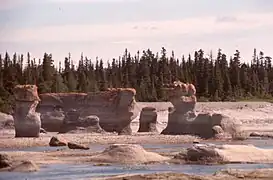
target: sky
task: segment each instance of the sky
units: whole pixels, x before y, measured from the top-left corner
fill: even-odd
[[[45,52],[52,53],[54,61],[63,61],[70,51],[73,61],[78,61],[81,54],[93,59],[98,56],[106,61],[123,54],[125,48],[134,55],[139,49],[140,52],[149,48],[154,52],[160,52],[161,47],[165,47],[169,53],[174,50],[176,56],[188,55],[196,50],[202,49],[208,54],[211,50],[215,56],[219,48],[230,57],[238,49],[241,53],[242,61],[250,62],[255,47],[269,56],[273,56],[273,49],[271,45],[273,38],[273,1],[267,0],[45,0],[41,1],[35,0],[0,0],[0,54],[7,52],[12,53],[16,52],[25,54],[30,51],[32,57],[41,58]]]

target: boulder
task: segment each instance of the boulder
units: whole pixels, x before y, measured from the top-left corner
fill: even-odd
[[[135,144],[114,144],[112,145],[111,145],[103,151],[103,152],[93,156],[91,158],[92,161],[100,162],[105,163],[115,163],[130,164],[143,163],[162,162],[170,159],[167,157],[165,157],[153,152],[147,152],[142,146]]]
[[[40,129],[40,133],[42,133],[46,134],[47,132],[45,129],[41,128]]]
[[[141,112],[140,115],[139,124],[139,128],[138,132],[158,132],[157,129],[156,125],[157,123],[157,112],[155,108],[151,107],[144,107]]]
[[[223,145],[203,144],[194,144],[192,147],[188,148],[186,153],[182,156],[175,156],[180,158],[183,157],[188,161],[198,162],[202,162],[233,163],[272,163],[273,161],[273,150],[271,149],[264,149],[258,148],[252,145]]]
[[[15,132],[15,137],[39,137],[41,125],[40,115],[41,114],[36,112],[36,108],[40,100],[39,95],[38,97],[37,86],[35,85],[18,85],[14,88],[15,104],[15,108],[13,116],[14,120]]]
[[[89,150],[90,148],[86,146],[82,145],[76,143],[68,142],[68,144],[67,144],[69,149],[78,149]]]
[[[39,111],[43,114],[47,112],[52,112],[56,106],[60,107],[64,111],[64,115],[71,111],[71,109],[75,109],[79,114],[79,119],[94,115],[98,117],[100,126],[106,131],[111,132],[117,132],[120,134],[131,134],[132,132],[130,125],[131,121],[137,117],[139,110],[136,105],[135,96],[136,92],[134,89],[126,88],[117,88],[115,89],[107,89],[106,91],[87,93],[48,93],[40,95],[41,101],[39,105]],[[78,118],[74,118],[75,121]]]
[[[14,127],[14,121],[12,115],[10,115],[3,113],[0,112],[0,129],[13,129]]]
[[[53,136],[50,140],[49,145],[54,147],[61,146],[67,146],[67,144],[66,140]]]
[[[9,170],[9,171],[16,172],[34,172],[39,170],[39,168],[33,161],[25,160],[27,161],[23,161],[19,164],[15,166],[12,166]]]
[[[11,167],[12,165],[12,163],[10,157],[6,154],[0,154],[0,169],[3,168]]]

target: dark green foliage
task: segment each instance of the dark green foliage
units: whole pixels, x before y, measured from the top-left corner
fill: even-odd
[[[163,46],[160,53],[154,53],[149,49],[140,53],[139,51],[134,56],[126,49],[123,55],[117,59],[113,59],[107,62],[97,58],[94,62],[82,54],[77,64],[73,64],[70,53],[63,62],[59,62],[59,67],[55,67],[52,54],[44,53],[43,59],[39,59],[38,64],[28,53],[25,59],[22,55],[14,54],[10,56],[7,52],[4,54],[0,54],[0,111],[7,112],[11,112],[14,101],[12,91],[15,85],[20,84],[34,84],[38,85],[39,93],[78,92],[94,92],[106,90],[108,88],[129,87],[137,89],[137,95],[136,97],[138,101],[163,101],[167,100],[165,93],[164,95],[163,85],[179,80],[186,83],[192,83],[196,86],[197,92],[197,98],[201,101],[226,101],[248,99],[271,99],[273,92],[273,70],[271,62],[272,58],[254,49],[253,58],[252,60],[241,59],[240,51],[236,50],[230,58],[219,49],[215,58],[212,57],[212,51],[208,58],[202,49],[198,50],[192,55],[176,57],[173,50],[168,57],[166,49]]]

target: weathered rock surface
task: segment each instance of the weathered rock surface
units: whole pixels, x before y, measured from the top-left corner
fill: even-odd
[[[132,132],[130,125],[131,121],[138,115],[139,109],[136,107],[135,96],[136,93],[134,89],[128,89],[119,88],[117,89],[109,89],[106,91],[95,93],[54,93],[42,94],[40,95],[41,101],[39,105],[39,111],[43,114],[48,112],[52,112],[55,107],[59,107],[63,110],[65,114],[69,112],[73,109],[79,114],[79,118],[83,118],[94,115],[98,117],[100,121],[99,123],[102,128],[107,131],[112,132],[117,132],[121,134],[131,134]],[[75,115],[74,120],[78,119]]]
[[[11,167],[12,163],[10,157],[6,154],[0,154],[0,169],[3,168]]]
[[[45,129],[41,128],[40,129],[40,133],[42,133],[46,134],[47,132]]]
[[[41,114],[41,118],[42,126],[46,131],[51,132],[59,132],[64,122],[65,116],[64,112],[59,110],[54,109],[52,112],[49,111]]]
[[[251,134],[250,132],[250,137],[254,137],[269,138],[273,138],[273,133],[271,132],[252,132]]]
[[[170,101],[173,105],[175,107],[170,107],[169,110],[168,122],[167,126],[162,132],[162,134],[184,134],[183,129],[184,123],[188,121],[192,120],[196,117],[194,109],[195,109],[196,102],[196,98],[195,93],[196,92],[195,87],[191,84],[186,84],[179,82],[174,82],[174,84],[166,89]]]
[[[170,159],[153,152],[147,152],[142,146],[135,144],[114,144],[112,145],[111,145],[107,148],[101,153],[97,155],[92,156],[91,159],[93,161],[107,163],[121,163],[128,164],[145,163],[160,162],[165,161]]]
[[[76,143],[68,142],[68,144],[67,144],[69,149],[78,149],[89,150],[90,148],[86,146],[82,145]]]
[[[53,136],[50,140],[49,145],[54,147],[61,146],[67,146],[67,144],[66,140]]]
[[[34,172],[39,170],[39,166],[38,166],[32,161],[26,160],[28,161],[24,161],[18,164],[19,165],[12,166],[9,170],[9,171],[16,172]]]
[[[213,138],[217,133],[213,127],[218,126],[223,130],[222,137],[235,137],[240,131],[240,127],[241,123],[235,119],[221,114],[213,113],[214,114],[206,113],[199,113],[197,116],[195,112],[196,100],[195,92],[196,92],[194,85],[190,84],[186,84],[179,82],[175,82],[172,88],[167,89],[169,96],[169,98],[172,103],[174,107],[170,107],[169,110],[168,123],[166,128],[162,132],[162,134],[176,135],[185,134],[190,134],[199,136],[203,138]]]
[[[191,147],[187,149],[186,153],[183,152],[181,155],[177,154],[176,158],[179,158],[184,157],[184,160],[189,161],[207,162],[226,163],[272,163],[273,161],[273,150],[271,149],[264,149],[258,148],[252,145],[223,145],[203,144],[196,144]]]
[[[101,133],[105,132],[101,127],[99,123],[100,122],[98,117],[93,115],[85,117],[79,117],[79,113],[77,111],[73,110],[72,111],[74,112],[71,112],[67,113],[66,117],[62,126],[61,127],[59,132],[62,133],[85,132],[83,133]],[[74,115],[75,114],[77,115]]]
[[[14,89],[14,94],[16,102],[15,103],[15,108],[13,118],[14,118],[15,132],[15,137],[39,137],[41,125],[40,115],[41,114],[36,112],[36,108],[40,100],[38,94],[36,85],[17,85]]]
[[[0,129],[13,129],[14,127],[14,121],[12,115],[10,115],[3,113],[0,112]]]
[[[150,107],[144,107],[141,112],[140,115],[139,124],[139,128],[138,132],[158,132],[157,129],[156,125],[157,123],[157,113],[156,108]]]

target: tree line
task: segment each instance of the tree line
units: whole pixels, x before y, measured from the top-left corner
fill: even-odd
[[[0,56],[0,111],[5,112],[11,112],[14,103],[13,94],[13,87],[18,84],[37,84],[39,93],[78,92],[93,92],[102,91],[107,88],[126,87],[131,87],[136,89],[137,93],[136,97],[137,101],[167,101],[163,88],[165,83],[166,85],[178,80],[185,82],[193,83],[197,90],[197,97],[199,101],[230,101],[246,99],[270,99],[273,94],[273,70],[270,56],[266,56],[262,51],[258,52],[254,48],[253,58],[243,63],[241,61],[240,51],[236,50],[234,54],[228,57],[220,48],[215,58],[213,58],[212,53],[207,57],[202,49],[198,50],[192,55],[176,57],[173,51],[170,56],[167,56],[167,50],[163,47],[160,52],[154,53],[149,49],[141,53],[138,51],[134,56],[126,49],[122,56],[106,62],[101,59],[92,60],[82,54],[79,60],[73,61],[70,54],[63,61],[59,61],[58,67],[54,66],[54,62],[52,54],[45,53],[42,59],[31,58],[30,53],[27,53],[27,57],[16,53],[10,56],[7,52]]]

